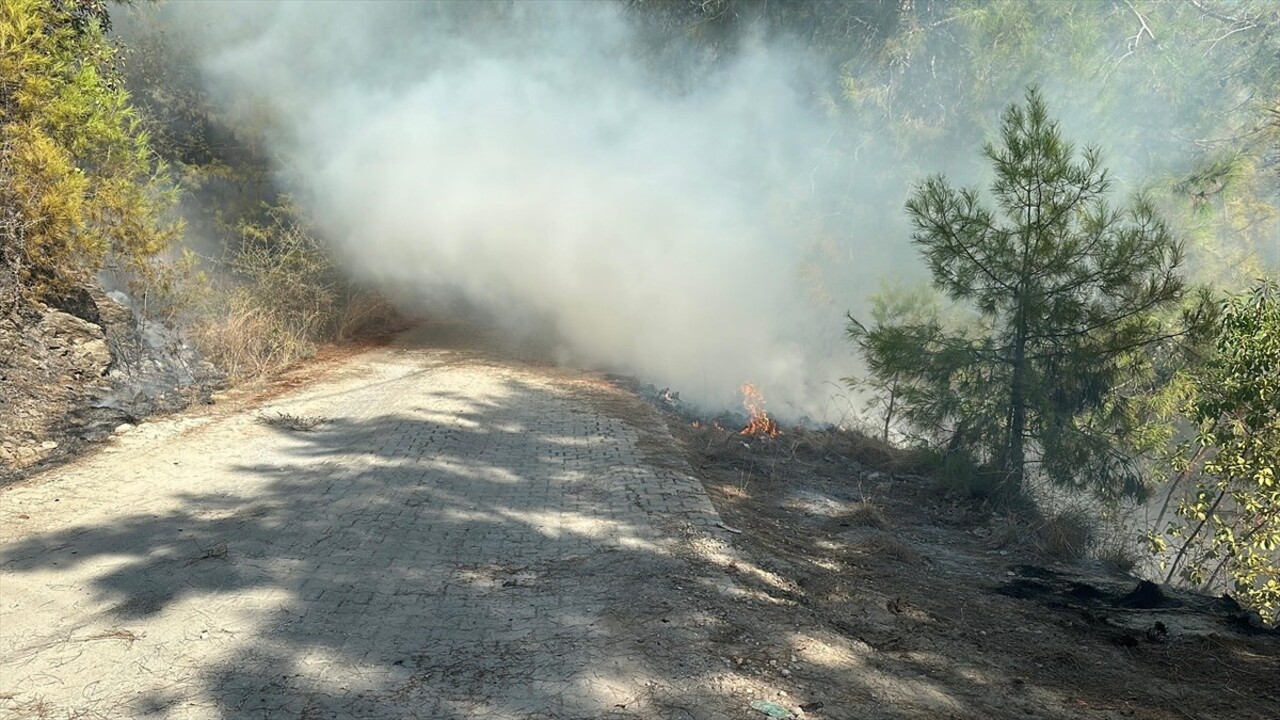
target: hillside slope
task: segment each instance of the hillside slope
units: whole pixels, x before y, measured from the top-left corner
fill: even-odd
[[[722,651],[744,671],[775,676],[781,671],[770,662],[791,653],[803,659],[784,682],[790,693],[824,703],[826,716],[848,718],[1024,717],[1267,720],[1280,716],[1280,632],[1265,630],[1228,598],[1211,598],[1152,586],[1094,561],[1056,562],[1047,558],[1041,544],[1028,540],[1027,528],[949,498],[878,443],[846,434],[792,431],[774,439],[750,437],[669,414],[668,419],[726,523],[734,527],[733,544],[751,564],[739,564],[731,576],[754,597],[733,616]]]

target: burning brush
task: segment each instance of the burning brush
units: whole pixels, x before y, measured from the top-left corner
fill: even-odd
[[[740,431],[741,435],[757,437],[777,437],[781,432],[776,422],[766,414],[764,396],[750,383],[744,383],[740,390],[743,396],[743,405],[749,416],[749,423]]]

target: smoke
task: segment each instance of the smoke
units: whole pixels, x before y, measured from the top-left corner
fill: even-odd
[[[464,302],[515,332],[556,337],[562,361],[631,372],[709,407],[729,407],[744,380],[762,387],[773,411],[789,416],[827,417],[831,380],[849,372],[851,356],[839,336],[844,302],[815,311],[811,280],[801,273],[815,234],[815,192],[831,168],[820,151],[831,130],[815,99],[803,54],[775,43],[751,42],[731,58],[713,62],[693,56],[644,61],[642,39],[617,4],[518,3],[501,13],[447,6],[294,3],[166,8],[201,53],[212,89],[249,124],[264,127],[280,160],[280,180],[297,194],[354,275],[425,311]],[[863,296],[876,269],[868,267],[854,282]]]
[[[726,401],[742,379],[754,379],[787,398],[798,398],[808,361],[793,296],[801,246],[774,202],[774,190],[802,182],[805,140],[812,123],[783,77],[787,61],[761,49],[736,60],[716,86],[690,96],[661,91],[643,71],[618,61],[627,40],[610,15],[591,14],[575,34],[549,38],[547,50],[504,58],[482,53],[471,63],[429,77],[388,97],[343,92],[343,106],[312,118],[303,130],[304,146],[332,148],[307,170],[322,221],[335,232],[354,272],[427,302],[445,292],[455,293],[517,327],[550,325],[571,360],[624,368],[712,403]]]
[[[167,4],[158,10],[174,40],[198,58],[212,97],[242,130],[264,136],[276,163],[277,182],[300,200],[351,273],[419,311],[444,312],[462,305],[515,335],[552,340],[562,362],[630,372],[710,409],[736,406],[739,384],[754,382],[779,417],[834,422],[852,410],[837,378],[857,372],[855,360],[842,337],[844,311],[858,311],[882,280],[924,275],[911,249],[902,204],[912,180],[939,170],[960,182],[985,184],[978,151],[985,128],[943,121],[924,169],[905,164],[892,128],[877,126],[875,118],[839,117],[840,102],[827,102],[838,71],[774,34],[725,45],[649,35],[620,2],[296,3],[201,2]],[[1071,139],[1100,144],[1123,180],[1186,166],[1188,158],[1174,151],[1181,114],[1155,111],[1161,99],[1139,79],[1105,81],[1029,68],[1008,88],[972,105],[994,125],[999,108],[1019,100],[1020,82],[1039,81]],[[925,63],[923,50],[913,70],[938,98],[922,104],[922,117],[972,95],[974,88],[947,86],[945,53]]]

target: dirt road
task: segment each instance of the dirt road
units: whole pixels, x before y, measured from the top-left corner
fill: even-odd
[[[13,717],[333,718],[448,717],[483,718],[653,716],[671,667],[655,668],[634,631],[611,622],[609,608],[626,605],[627,616],[661,618],[680,595],[679,578],[697,579],[682,555],[717,519],[699,483],[676,464],[649,460],[671,438],[650,407],[594,378],[561,372],[500,350],[493,339],[449,325],[427,325],[384,347],[346,361],[317,382],[254,409],[147,424],[119,438],[110,449],[1,493],[0,710]],[[312,429],[265,422],[283,414]],[[710,707],[696,716],[719,717]]]

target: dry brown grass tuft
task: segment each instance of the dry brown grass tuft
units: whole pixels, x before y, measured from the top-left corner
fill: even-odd
[[[1096,549],[1093,554],[1108,569],[1114,572],[1127,575],[1133,573],[1139,562],[1135,550],[1130,547],[1118,544],[1108,544]]]
[[[1096,519],[1083,509],[1072,508],[1057,512],[1044,518],[1033,527],[1033,543],[1038,553],[1047,559],[1057,561],[1074,561],[1088,556],[1094,545],[1096,537]]]
[[[259,417],[260,422],[271,427],[298,432],[312,432],[329,419],[318,416],[303,416],[279,412],[273,415],[264,415]]]
[[[131,630],[118,628],[114,628],[85,638],[86,641],[110,640],[119,640],[131,644],[141,638]]]
[[[788,439],[793,450],[809,450],[851,458],[866,466],[893,473],[920,474],[925,470],[924,458],[917,451],[899,448],[854,429],[813,430],[802,428],[788,428],[783,436]]]
[[[258,379],[315,354],[318,343],[347,340],[395,326],[401,321],[394,307],[377,293],[355,287],[340,274],[325,246],[296,215],[296,210],[288,205],[270,208],[261,224],[243,222],[235,228],[228,255],[217,261],[188,253],[170,269],[166,303],[174,320],[188,329],[189,335],[202,354],[225,372],[232,384]]]
[[[200,315],[190,325],[191,338],[204,356],[224,371],[232,382],[240,382],[259,377],[314,354],[316,348],[312,338],[305,333],[293,330],[272,309],[255,303],[245,297],[229,297],[228,307],[221,313],[208,313]]]
[[[889,524],[887,518],[881,509],[868,500],[865,499],[852,504],[848,513],[840,518],[852,524],[882,530],[887,528]]]
[[[869,553],[907,564],[918,564],[922,558],[918,551],[905,542],[889,534],[881,534],[862,543],[862,547]]]
[[[380,295],[369,291],[356,291],[351,294],[340,308],[336,322],[335,339],[342,341],[354,339],[372,331],[377,331],[396,326],[404,319],[393,305]]]

